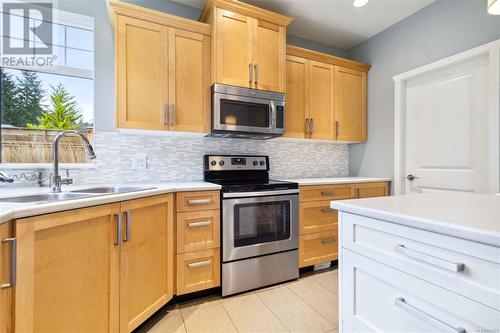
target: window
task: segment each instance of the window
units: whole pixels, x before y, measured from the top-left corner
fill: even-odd
[[[10,27],[8,32],[2,30],[2,58],[0,62],[0,164],[23,163],[50,163],[52,141],[61,131],[71,129],[81,131],[93,142],[94,104],[94,23],[93,18],[54,9],[49,17],[31,17],[33,11],[29,12],[29,20],[24,15],[28,12],[21,10],[6,10],[3,6],[2,19],[9,19]],[[68,137],[61,141],[60,150],[60,161],[64,163],[90,163],[86,155],[84,146],[78,138]],[[6,52],[4,46],[7,42],[12,47],[30,46],[31,54],[14,54]],[[37,35],[37,29],[41,29],[42,23],[52,31],[50,41],[40,39]],[[50,55],[44,51],[48,45],[51,49]],[[30,29],[23,29],[23,24],[29,24]],[[22,34],[29,30],[28,37]]]

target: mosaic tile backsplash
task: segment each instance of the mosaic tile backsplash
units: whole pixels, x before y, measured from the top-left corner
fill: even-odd
[[[315,177],[348,176],[348,145],[328,142],[315,142],[281,139],[275,139],[262,141],[235,139],[226,139],[195,136],[160,136],[110,132],[96,132],[94,142],[94,146],[96,153],[95,168],[91,169],[72,170],[70,174],[76,184],[131,183],[138,183],[199,180],[203,178],[203,154],[231,154],[268,155],[270,159],[271,177],[275,179]],[[137,168],[132,161],[139,154],[147,159],[147,168]]]

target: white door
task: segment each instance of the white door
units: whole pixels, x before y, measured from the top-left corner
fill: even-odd
[[[489,193],[490,141],[488,122],[490,113],[489,104],[489,56],[483,55],[445,66],[443,66],[406,80],[403,92],[404,125],[403,150],[402,158],[405,182],[403,188],[405,193],[435,191],[463,191],[483,193]]]

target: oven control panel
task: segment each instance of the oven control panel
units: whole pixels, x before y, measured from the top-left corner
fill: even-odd
[[[267,156],[250,156],[228,155],[205,155],[205,169],[212,171],[223,171],[246,170],[262,170],[266,171],[269,170],[268,165],[269,160]]]

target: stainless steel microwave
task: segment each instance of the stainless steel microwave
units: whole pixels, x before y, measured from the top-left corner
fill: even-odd
[[[212,87],[212,133],[208,136],[259,139],[268,139],[283,135],[285,128],[284,124],[285,120],[285,95],[281,93],[252,89],[220,84],[214,84]]]

